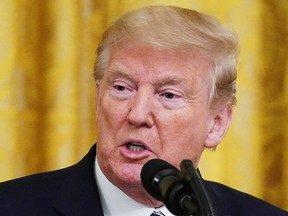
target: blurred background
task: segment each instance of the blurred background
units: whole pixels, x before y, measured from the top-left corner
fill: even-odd
[[[287,0],[233,0],[227,1],[213,0],[106,0],[0,0],[0,182],[30,174],[69,166],[82,158],[97,139],[97,130],[95,126],[95,111],[94,84],[92,76],[93,65],[96,55],[96,48],[104,29],[120,15],[129,10],[153,4],[175,5],[198,10],[212,15],[238,32],[241,43],[241,54],[239,59],[238,88],[238,104],[235,109],[232,125],[223,143],[219,145],[215,152],[206,151],[200,164],[201,173],[205,179],[217,181],[261,198],[288,210],[288,62],[288,27],[287,14],[288,4]]]

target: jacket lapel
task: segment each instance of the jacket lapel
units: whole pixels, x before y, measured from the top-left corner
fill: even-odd
[[[54,205],[54,210],[64,215],[68,216],[73,215],[73,216],[94,215],[100,216],[103,215],[102,207],[97,186],[95,181],[94,172],[94,162],[96,154],[96,144],[90,150],[88,154],[78,163],[70,168],[69,173],[65,178],[61,187],[58,194],[56,201]]]

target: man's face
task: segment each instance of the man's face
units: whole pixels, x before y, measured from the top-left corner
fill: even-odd
[[[209,109],[208,98],[210,86],[209,70],[212,64],[207,57],[198,53],[179,52],[168,50],[158,50],[138,45],[119,45],[111,50],[111,57],[106,71],[98,89],[97,100],[97,115],[98,133],[97,156],[102,171],[111,182],[122,189],[126,187],[133,188],[141,187],[140,174],[143,164],[149,160],[155,158],[163,159],[178,167],[182,159],[190,159],[197,165],[213,123],[213,117]]]

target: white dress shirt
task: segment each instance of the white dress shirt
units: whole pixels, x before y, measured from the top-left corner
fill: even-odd
[[[149,216],[154,211],[160,211],[166,216],[170,216],[174,215],[170,213],[165,206],[158,208],[154,208],[148,207],[135,201],[128,196],[116,187],[105,177],[100,168],[97,161],[97,157],[96,156],[95,165],[95,177],[99,192],[103,210],[105,216]]]

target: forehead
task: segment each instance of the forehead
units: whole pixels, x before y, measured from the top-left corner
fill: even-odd
[[[164,80],[196,79],[207,80],[210,76],[212,65],[212,60],[201,51],[181,51],[169,49],[158,49],[143,45],[135,44],[120,44],[111,49],[108,71],[114,74],[119,72],[129,74],[133,73],[134,76],[139,76],[146,79],[150,78]]]

